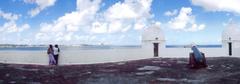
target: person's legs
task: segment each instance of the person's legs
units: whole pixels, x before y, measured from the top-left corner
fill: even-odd
[[[56,63],[56,61],[53,55],[52,56],[52,64],[55,65]]]
[[[56,55],[56,65],[58,65],[58,59],[59,55]]]
[[[55,64],[58,65],[58,56],[60,55],[54,55],[54,58],[56,62]]]
[[[49,56],[49,65],[52,65],[53,61],[52,63],[52,55],[51,54],[47,55]]]
[[[49,55],[49,63],[50,65],[54,65],[56,62],[53,56],[54,55]]]

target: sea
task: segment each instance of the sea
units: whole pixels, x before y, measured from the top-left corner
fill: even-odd
[[[83,46],[60,46],[60,49],[63,50],[97,50],[102,49],[100,50],[105,49],[122,49],[126,48],[129,49],[134,48],[132,49],[137,48],[141,48],[141,45],[130,45],[124,46],[108,45],[85,45]],[[31,45],[31,47],[27,46],[17,46],[19,47],[13,46],[15,47],[0,47],[0,51],[45,51],[49,48],[46,46],[36,46],[32,47]],[[221,45],[197,45],[198,48],[220,48],[223,46]],[[185,45],[166,45],[166,48],[190,48]]]

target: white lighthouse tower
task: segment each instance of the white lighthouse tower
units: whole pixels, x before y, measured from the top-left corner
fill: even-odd
[[[146,49],[148,51],[151,53],[154,53],[152,54],[154,57],[158,57],[159,55],[159,48],[165,48],[165,38],[163,33],[159,25],[154,25],[150,26],[151,27],[145,29],[142,34],[142,48]]]
[[[231,22],[232,23],[229,23],[225,29],[222,34],[222,41],[223,45],[222,43],[224,49],[226,50],[227,55],[231,56],[234,55],[236,55],[239,51],[236,50],[240,49],[240,30],[238,26],[236,25],[238,24],[235,24]]]

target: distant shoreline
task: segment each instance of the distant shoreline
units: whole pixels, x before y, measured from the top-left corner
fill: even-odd
[[[124,46],[108,45],[84,45],[74,46],[62,45],[59,47],[63,50],[67,49],[68,50],[92,50],[107,49],[121,49],[128,48],[126,49],[133,48],[141,48],[141,45],[128,45]],[[5,46],[1,45],[0,47],[0,51],[13,50],[18,50],[22,51],[26,50],[31,51],[41,51],[46,50],[48,46],[46,45],[7,45]],[[196,45],[200,48],[220,48],[223,46],[221,45]],[[184,45],[167,45],[164,47],[169,48],[189,48],[188,46]]]

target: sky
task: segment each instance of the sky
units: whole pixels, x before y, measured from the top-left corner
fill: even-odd
[[[236,22],[239,26],[240,16],[240,0],[2,0],[0,3],[0,44],[58,44],[69,45],[88,44],[127,45],[140,45],[142,32],[150,26],[153,25],[159,25],[165,36],[166,44],[171,45],[185,45],[193,43],[200,44],[221,44],[222,33],[228,23],[232,21]]]

